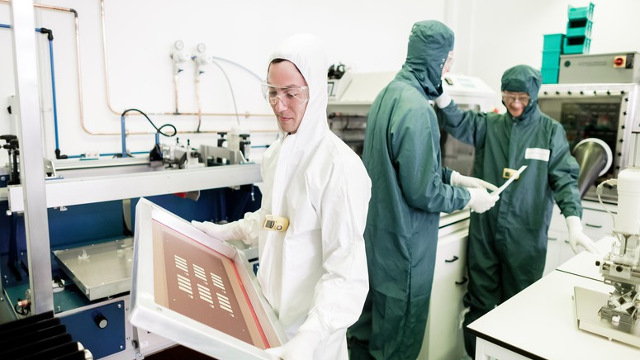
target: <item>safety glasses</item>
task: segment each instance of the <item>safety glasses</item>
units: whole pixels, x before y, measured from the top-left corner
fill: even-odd
[[[453,52],[449,52],[448,56],[444,64],[444,70],[445,68],[448,73],[451,69],[453,65],[454,61],[454,57],[452,53]]]
[[[516,95],[511,93],[503,92],[502,94],[502,98],[505,103],[505,104],[509,104],[513,103],[517,101],[526,106],[530,100],[530,96],[527,94],[520,94]]]
[[[283,102],[284,105],[289,106],[294,106],[301,105],[309,101],[309,92],[307,86],[293,87],[283,87],[269,84],[265,82],[261,84],[263,95],[271,105],[276,105],[279,100]]]

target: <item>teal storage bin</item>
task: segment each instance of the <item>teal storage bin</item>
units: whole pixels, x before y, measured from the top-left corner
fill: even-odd
[[[591,39],[586,37],[566,37],[565,40],[563,50],[563,54],[588,54],[590,49],[590,45]]]
[[[591,38],[591,34],[593,23],[592,21],[584,19],[577,20],[569,20],[567,27],[566,37],[586,37]]]
[[[569,6],[568,12],[568,16],[569,20],[577,19],[581,19],[592,20],[593,17],[594,5],[592,2],[588,7],[578,7],[576,8]]]
[[[559,66],[561,51],[543,51],[542,62],[542,68],[555,68],[559,67]]]
[[[542,78],[542,83],[545,84],[557,84],[558,82],[559,70],[559,65],[558,67],[552,68],[547,68],[543,67],[541,70]]]
[[[557,51],[562,52],[562,49],[565,35],[563,34],[545,34],[544,37],[543,51]]]

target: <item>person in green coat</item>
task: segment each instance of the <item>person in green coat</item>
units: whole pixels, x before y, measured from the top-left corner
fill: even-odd
[[[469,356],[475,356],[475,336],[466,330],[466,326],[542,277],[545,264],[549,226],[555,201],[566,219],[569,230],[569,239],[574,252],[579,245],[592,252],[596,251],[593,242],[583,233],[581,222],[582,208],[578,185],[579,165],[571,153],[564,129],[560,123],[541,112],[538,105],[538,94],[542,79],[540,72],[526,65],[519,65],[504,71],[501,82],[502,99],[507,111],[503,114],[463,111],[445,93],[436,100],[439,117],[446,132],[459,140],[475,147],[473,175],[500,186],[521,166],[526,165],[526,169],[500,194],[501,200],[496,206],[484,213],[471,214],[467,254],[469,278],[467,293],[464,298],[464,306],[470,308],[464,319],[465,346]]]
[[[348,329],[350,359],[415,359],[421,350],[428,314],[433,277],[440,216],[441,212],[451,212],[468,207],[480,213],[492,207],[499,198],[486,191],[497,187],[478,179],[464,176],[441,165],[439,126],[435,112],[429,102],[442,94],[442,76],[450,67],[455,36],[448,27],[437,21],[422,21],[414,24],[410,34],[406,61],[395,77],[379,94],[370,108],[364,142],[363,161],[372,182],[372,192],[364,235],[369,275],[369,293],[359,320]]]

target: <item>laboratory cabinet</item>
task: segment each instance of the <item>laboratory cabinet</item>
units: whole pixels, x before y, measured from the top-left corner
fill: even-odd
[[[433,283],[428,320],[422,348],[417,359],[426,360],[438,360],[459,359],[463,357],[464,351],[462,332],[460,325],[460,318],[463,308],[462,299],[466,291],[467,276],[466,271],[466,247],[469,230],[469,220],[467,219],[441,228],[439,234]]]

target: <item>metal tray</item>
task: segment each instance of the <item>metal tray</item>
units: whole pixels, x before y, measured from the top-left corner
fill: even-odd
[[[131,283],[133,252],[133,238],[129,237],[124,239],[62,250],[53,251],[63,270],[86,296],[91,301],[119,294],[130,291]]]

